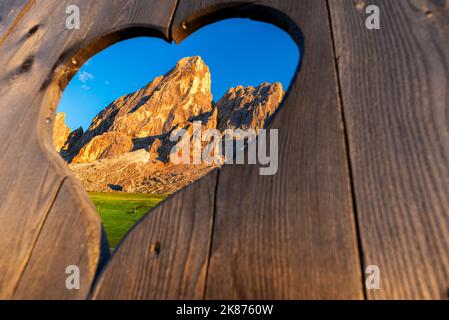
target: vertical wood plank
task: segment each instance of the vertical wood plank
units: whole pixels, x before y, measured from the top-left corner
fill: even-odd
[[[93,280],[92,262],[99,259],[101,226],[99,218],[79,185],[63,186],[62,192],[57,193],[65,178],[71,175],[67,167],[54,150],[51,140],[52,120],[61,91],[70,77],[90,55],[112,43],[128,37],[147,34],[167,38],[169,26],[177,1],[136,0],[118,1],[83,1],[79,0],[63,1],[42,0],[33,5],[0,47],[0,63],[2,67],[0,74],[0,160],[0,200],[0,298],[22,297],[33,298],[73,298],[74,294],[68,290],[58,290],[53,293],[42,286],[53,288],[60,286],[61,276],[55,277],[54,272],[60,272],[66,262],[62,257],[73,259],[78,255],[79,261],[88,264],[81,269],[89,271],[83,283]],[[66,14],[65,9],[68,4],[78,5],[81,12],[81,30],[67,30],[65,26]],[[63,240],[51,254],[51,258],[45,259],[41,256],[52,244],[53,239]],[[70,198],[74,210],[65,210],[58,196]],[[91,242],[81,244],[77,247],[70,242],[70,238],[87,239]],[[63,65],[73,55],[79,52],[75,63]],[[67,221],[77,221],[75,229],[67,229]],[[58,227],[68,232],[67,237],[61,238]],[[40,280],[33,279],[33,273],[39,270]],[[25,293],[26,286],[34,289]],[[72,248],[70,253],[64,248]]]
[[[129,233],[119,246],[111,260],[101,275],[92,298],[97,299],[203,299],[211,236],[217,171],[213,171],[206,176],[178,192],[163,202],[140,221]]]
[[[87,195],[83,192],[81,183],[72,176],[64,180],[55,200],[50,209],[48,215],[26,266],[26,270],[21,278],[13,296],[14,299],[34,299],[38,297],[48,299],[85,299],[89,293],[97,268],[100,252],[101,234],[98,230],[99,219],[92,204],[86,199]],[[69,290],[66,286],[66,280],[73,272],[66,273],[67,266],[75,266],[79,268],[80,284],[79,290]]]
[[[271,127],[279,130],[279,172],[273,176],[259,176],[258,166],[225,166],[220,172],[217,194],[216,213],[210,262],[206,287],[206,299],[359,299],[363,297],[362,280],[356,236],[348,169],[337,89],[337,83],[326,1],[259,1],[255,3],[236,1],[222,1],[184,0],[179,3],[173,27],[173,36],[178,42],[204,24],[227,17],[250,17],[272,22],[289,32],[298,43],[303,40],[295,24],[301,28],[305,39],[302,67]]]
[[[448,299],[449,282],[449,51],[449,1],[404,1],[373,0],[368,3],[380,7],[381,30],[366,30],[365,25],[365,6],[355,6],[353,2],[332,0],[329,4],[331,9],[344,109],[348,128],[351,160],[365,265],[378,265],[381,273],[381,290],[367,290],[368,299]]]

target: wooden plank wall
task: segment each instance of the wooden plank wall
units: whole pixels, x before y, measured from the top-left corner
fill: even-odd
[[[449,26],[449,4],[444,1],[416,0],[372,0],[381,10],[381,30],[366,30],[365,2],[349,0],[263,0],[259,2],[223,0],[182,0],[6,1],[0,4],[0,169],[0,298],[83,299],[91,293],[94,299],[303,299],[334,298],[338,299],[447,298],[449,274],[449,197],[449,54],[447,37]],[[154,210],[132,229],[100,275],[92,292],[91,286],[100,262],[108,258],[99,218],[82,188],[53,149],[51,133],[55,107],[66,84],[86,59],[114,42],[133,36],[148,35],[179,42],[205,25],[229,17],[248,17],[272,23],[288,32],[303,50],[302,66],[271,126],[279,131],[279,173],[274,176],[259,176],[258,166],[225,166],[177,193]],[[72,264],[81,266],[82,290],[66,290],[65,285],[65,267]],[[381,290],[368,290],[364,286],[364,267],[377,264],[381,271]],[[65,29],[65,7],[74,3],[81,8],[81,29],[74,31]]]
[[[363,247],[364,265],[379,265],[382,277],[382,290],[367,290],[368,299],[448,299],[449,284],[449,1],[410,1],[371,0],[381,11],[381,30],[368,30],[362,27],[366,18],[363,7],[356,7],[349,1],[330,1],[343,103],[347,124],[356,200]]]
[[[232,16],[253,17],[274,22],[293,35],[298,44],[303,40],[295,24],[299,25],[306,39],[314,39],[307,42],[301,70],[271,128],[279,128],[280,161],[278,174],[271,176],[259,176],[259,166],[224,166],[219,173],[217,190],[211,190],[212,184],[209,177],[193,187],[179,193],[144,219],[120,247],[103,274],[95,294],[95,298],[153,298],[264,299],[339,298],[360,299],[363,295],[343,133],[337,91],[337,83],[326,1],[259,1],[257,5],[243,4],[239,1],[183,1],[179,2],[173,25],[173,36],[178,42],[206,22],[201,17],[214,17],[211,21]],[[205,194],[197,202],[209,195],[211,191],[215,193],[215,208],[210,200],[208,210],[201,215],[190,213],[191,205],[175,210],[167,210],[170,204],[179,202],[178,198]],[[157,223],[164,220],[168,221],[154,235],[162,239],[160,256],[148,258],[148,246],[143,240],[149,238]],[[184,266],[174,263],[186,254],[186,250],[194,251],[202,257]],[[199,234],[198,239],[211,239],[211,246],[196,246],[186,237],[190,234]],[[191,274],[195,278],[201,273],[197,288],[191,285],[191,280],[185,273]],[[212,230],[203,228],[212,218],[214,222]],[[174,278],[174,268],[184,277]],[[171,234],[187,235],[175,237]]]
[[[119,1],[27,1],[18,17],[19,23],[9,22],[0,45],[0,63],[2,67],[0,74],[0,182],[0,298],[86,298],[101,256],[108,253],[101,250],[101,222],[80,183],[74,180],[66,165],[55,152],[51,140],[51,124],[59,97],[66,81],[93,52],[125,37],[140,34],[113,33],[120,30],[144,26],[154,31],[146,33],[167,38],[169,26],[176,2],[139,0]],[[67,16],[65,9],[70,4],[78,5],[82,13],[81,30],[66,30],[65,23]],[[67,265],[78,265],[81,273],[81,290],[67,290],[65,286],[66,269]],[[77,53],[80,48],[87,48],[73,61],[68,58]],[[1,16],[10,11],[10,6],[6,6]],[[102,40],[92,44],[100,35]]]

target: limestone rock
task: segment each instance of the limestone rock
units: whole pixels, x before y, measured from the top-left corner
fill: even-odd
[[[70,164],[70,168],[75,175],[79,178],[88,192],[103,192],[118,191],[140,193],[165,194],[167,195],[172,193],[200,178],[212,170],[215,166],[191,165],[182,165],[162,167],[151,162],[150,155],[147,151],[142,149],[111,158],[100,159],[90,163],[74,164]]]
[[[165,75],[158,77],[139,91],[120,98],[113,102],[94,119],[86,134],[89,136],[108,131],[122,132],[134,138],[145,137],[159,135],[169,132],[176,124],[186,121],[190,118],[211,110],[212,106],[211,79],[208,67],[199,56],[181,59],[174,68]]]
[[[66,141],[70,134],[70,128],[66,125],[65,120],[65,116],[67,115],[63,112],[61,112],[56,114],[53,132],[53,140],[55,147],[58,152],[62,149],[65,144]]]
[[[161,139],[158,138],[157,137],[151,145],[148,151],[150,156],[150,160],[153,162],[160,161],[159,156],[159,149],[162,145],[162,143]]]
[[[98,159],[114,157],[131,151],[133,147],[133,143],[131,138],[127,135],[120,132],[107,132],[103,134],[95,137],[84,146],[81,149],[77,156],[73,159],[72,163],[86,163],[94,161]]]
[[[92,162],[79,164],[73,163],[69,166],[72,171],[81,181],[87,191],[104,192],[109,191],[119,191],[134,192],[134,185],[139,185],[145,178],[147,174],[151,174],[151,171],[147,170],[147,164],[149,160],[149,153],[142,149],[111,158],[100,159]]]
[[[85,134],[81,128],[71,133],[69,129],[64,129],[64,116],[59,116],[58,129],[64,139],[58,140],[59,151],[88,191],[107,191],[118,190],[128,192],[161,193],[170,194],[201,177],[221,163],[179,164],[170,161],[176,151],[175,146],[182,147],[178,141],[170,141],[170,136],[175,130],[184,129],[191,137],[183,141],[189,146],[184,150],[190,150],[190,158],[193,162],[193,144],[198,140],[203,150],[215,138],[211,137],[202,141],[199,135],[203,135],[207,129],[218,129],[219,136],[227,129],[259,129],[264,127],[279,105],[284,95],[281,83],[264,83],[256,87],[251,86],[231,88],[216,104],[212,101],[211,86],[211,76],[208,67],[200,57],[189,57],[180,60],[173,69],[163,76],[159,76],[140,90],[116,99],[95,117]],[[211,149],[210,155],[215,156],[214,150]],[[199,121],[199,127],[194,126]]]
[[[227,129],[259,129],[265,127],[267,121],[276,110],[283,98],[284,94],[282,84],[277,82],[273,84],[264,83],[256,87],[249,86],[245,87],[241,86],[229,89],[223,97],[219,101],[216,107],[218,110],[218,127],[220,131]]]
[[[60,154],[66,161],[68,156],[68,150],[70,150],[77,144],[79,140],[82,136],[84,132],[82,128],[82,127],[79,128],[71,132],[68,137],[64,144],[64,145],[60,150]]]

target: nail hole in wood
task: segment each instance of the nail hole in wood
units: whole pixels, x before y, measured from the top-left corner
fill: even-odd
[[[39,30],[40,26],[38,25],[36,25],[30,29],[27,34],[27,37],[30,37]]]
[[[160,253],[160,249],[161,249],[160,247],[161,245],[159,241],[154,242],[151,246],[151,255],[157,257],[158,257]]]
[[[24,73],[30,71],[34,63],[34,56],[29,56],[22,64],[19,68],[18,73]]]
[[[364,9],[366,5],[364,1],[362,0],[356,0],[355,3],[355,8],[358,10],[362,10]]]

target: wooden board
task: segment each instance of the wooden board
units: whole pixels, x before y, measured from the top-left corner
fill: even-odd
[[[329,1],[335,38],[344,109],[349,133],[350,153],[355,189],[355,194],[363,247],[364,265],[378,265],[381,273],[381,290],[367,290],[368,299],[447,299],[449,284],[449,74],[449,3],[445,1],[426,1],[422,0],[404,1],[374,0],[368,3],[379,6],[381,14],[381,30],[366,30],[365,25],[366,16],[363,6],[355,7],[352,1]]]
[[[100,254],[101,233],[90,225],[94,221],[99,221],[95,209],[88,201],[81,201],[84,192],[81,183],[72,176],[64,180],[60,190],[47,216],[28,263],[14,294],[13,299],[32,299],[36,297],[50,299],[85,299],[90,291],[93,277],[96,273]],[[69,275],[66,271],[67,266],[79,266],[80,272],[80,290],[66,290],[66,279]],[[51,274],[51,281],[48,280]]]
[[[258,166],[226,166],[220,173],[218,188],[213,243],[208,273],[206,297],[212,299],[320,299],[343,298],[356,299],[363,298],[361,276],[344,142],[339,106],[328,15],[325,1],[260,1],[253,5],[237,5],[228,11],[220,5],[225,1],[203,1],[180,1],[174,24],[174,38],[183,32],[182,23],[195,26],[191,17],[201,20],[200,16],[220,8],[225,15],[260,18],[274,23],[289,32],[298,43],[302,40],[294,24],[300,27],[305,39],[302,67],[271,127],[279,129],[279,172],[273,176],[259,176]]]
[[[255,299],[342,298],[359,299],[363,297],[362,282],[340,110],[338,100],[335,68],[326,2],[314,0],[298,1],[260,1],[255,5],[238,1],[192,1],[180,0],[173,25],[173,37],[178,42],[205,24],[232,16],[251,17],[275,23],[289,32],[298,43],[302,45],[302,38],[295,22],[302,28],[306,41],[303,66],[273,124],[273,128],[280,128],[280,167],[277,176],[260,177],[257,166],[227,166],[220,171],[215,207],[211,197],[214,188],[213,177],[209,176],[176,195],[144,219],[125,239],[102,276],[94,298],[162,298]],[[167,246],[165,256],[154,258],[150,257],[148,239],[152,241],[163,238],[162,246]],[[215,210],[213,234],[207,227]],[[191,202],[194,197],[203,212],[192,206]],[[212,237],[212,252],[205,244],[210,242],[208,236]],[[192,277],[198,281],[197,286],[191,286]],[[192,241],[191,234],[197,235]]]
[[[243,1],[221,0],[147,0],[99,1],[3,0],[0,6],[0,162],[0,298],[83,299],[88,295],[99,265],[107,256],[99,217],[84,192],[55,151],[51,140],[54,111],[64,87],[86,59],[111,44],[133,36],[148,35],[179,42],[204,25],[230,17],[247,17],[272,23],[287,31],[304,50],[302,66],[270,128],[279,129],[279,172],[273,176],[259,176],[259,166],[225,166],[174,195],[141,220],[128,235],[98,279],[92,297],[98,299],[280,299],[362,299],[365,293],[369,299],[448,298],[449,268],[449,80],[449,2],[423,0],[401,1],[371,0],[381,8],[381,31],[366,30],[363,1],[311,0],[292,1],[282,0]],[[364,290],[362,270],[369,265],[379,265],[381,273],[381,290]],[[67,4],[77,4],[81,10],[81,29],[73,31],[65,28]],[[66,265],[79,265],[81,273],[81,290],[66,290]]]
[[[2,141],[0,148],[0,201],[0,298],[22,297],[31,298],[82,298],[87,292],[86,284],[92,281],[101,253],[101,223],[81,186],[64,181],[72,177],[66,165],[55,152],[51,140],[52,121],[60,93],[70,78],[87,58],[94,53],[112,43],[133,36],[146,34],[166,37],[176,1],[156,1],[140,0],[118,1],[53,1],[47,0],[34,4],[20,17],[20,21],[0,47],[0,61],[2,68],[0,75],[0,137]],[[84,286],[79,294],[61,288],[61,282],[65,275],[54,272],[65,272],[67,260],[80,262],[80,269],[87,271],[82,276]],[[65,23],[67,16],[65,9],[68,4],[78,5],[81,12],[81,30],[66,30]],[[90,241],[76,246],[71,239],[82,239]],[[67,209],[62,197],[72,203],[72,210]],[[57,233],[59,229],[68,231],[64,236]],[[33,279],[37,269],[40,279]],[[67,226],[67,222],[73,222],[73,229]],[[75,55],[74,64],[68,57]],[[43,285],[57,291],[46,290]],[[55,246],[54,239],[61,241]],[[36,288],[26,292],[27,288]]]
[[[205,177],[183,189],[164,201],[133,228],[116,250],[116,252],[102,274],[93,296],[96,299],[198,299],[204,298],[204,292],[211,237],[217,175],[217,171],[213,171]]]
[[[29,2],[25,0],[3,0],[0,3],[0,46],[6,39],[15,29],[20,23],[21,19],[26,13],[29,8],[34,4],[34,0]]]

